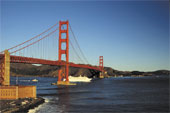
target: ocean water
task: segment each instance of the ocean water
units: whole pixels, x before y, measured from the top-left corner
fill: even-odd
[[[126,112],[133,113],[131,112],[138,113],[147,113],[158,112],[156,113],[165,112],[170,112],[169,107],[169,76],[151,76],[149,77],[122,77],[112,78],[96,79],[90,82],[80,82],[75,86],[62,86],[58,87],[50,84],[57,81],[57,78],[45,77],[18,77],[18,84],[25,85],[37,85],[37,96],[43,97],[45,99],[45,103],[27,112],[32,113],[88,113],[103,113],[107,112],[114,113],[122,113]],[[12,84],[16,84],[17,77],[12,77],[11,82]],[[31,80],[36,78],[39,82],[34,82]]]

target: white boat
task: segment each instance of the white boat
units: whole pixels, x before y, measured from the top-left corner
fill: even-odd
[[[72,82],[89,82],[93,79],[91,78],[89,78],[85,76],[83,78],[81,75],[78,77],[69,76],[69,81]]]
[[[38,80],[36,79],[31,80],[34,82],[38,82]]]

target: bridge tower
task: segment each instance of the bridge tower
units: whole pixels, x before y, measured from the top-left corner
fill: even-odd
[[[59,49],[58,53],[59,51],[58,56],[59,54],[58,59],[59,60],[57,61],[62,62],[62,58],[64,54],[65,56],[65,66],[60,68],[58,71],[58,78],[57,85],[70,85],[68,77],[69,75],[69,21],[60,21],[59,24]]]
[[[7,49],[6,51],[5,49],[4,54],[5,55],[0,58],[0,85],[10,85],[10,54]]]
[[[99,66],[103,71],[104,66],[103,68],[103,56],[99,56]]]
[[[99,78],[104,78],[104,71],[103,60],[103,56],[99,56],[99,66],[102,71],[100,73]]]

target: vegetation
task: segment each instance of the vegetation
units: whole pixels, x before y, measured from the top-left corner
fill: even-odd
[[[11,75],[14,76],[39,76],[48,77],[56,77],[58,74],[58,69],[61,67],[57,66],[41,65],[42,66],[31,65],[33,64],[12,63],[11,66]],[[133,71],[121,71],[113,69],[109,67],[105,67],[104,69],[110,77],[111,76],[142,76],[159,75],[169,75],[170,73],[170,71],[166,70],[159,70],[151,72],[147,72]],[[84,76],[93,77],[91,76],[95,75],[99,74],[99,72],[92,70],[81,68],[71,67],[70,66],[69,75],[76,76]]]

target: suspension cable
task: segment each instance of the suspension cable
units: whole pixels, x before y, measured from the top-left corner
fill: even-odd
[[[83,57],[88,64],[90,63],[88,61],[81,49],[79,44],[78,43],[78,42],[75,36],[70,24],[69,25],[69,26],[73,36],[76,43],[77,44],[80,51]]]
[[[69,41],[75,53],[82,63],[84,63],[80,56],[79,56],[72,43],[70,39]]]
[[[58,24],[58,22],[43,32],[28,40],[22,43],[8,49],[7,48],[8,51],[22,45],[32,40],[37,38],[43,34],[47,32],[53,28]],[[0,53],[5,52],[3,51],[1,52]]]
[[[56,29],[43,37],[36,41],[32,43],[21,48],[15,51],[11,52],[12,53],[10,54],[15,53],[30,46],[38,42],[47,37],[51,35],[56,31],[58,30],[58,28]]]

